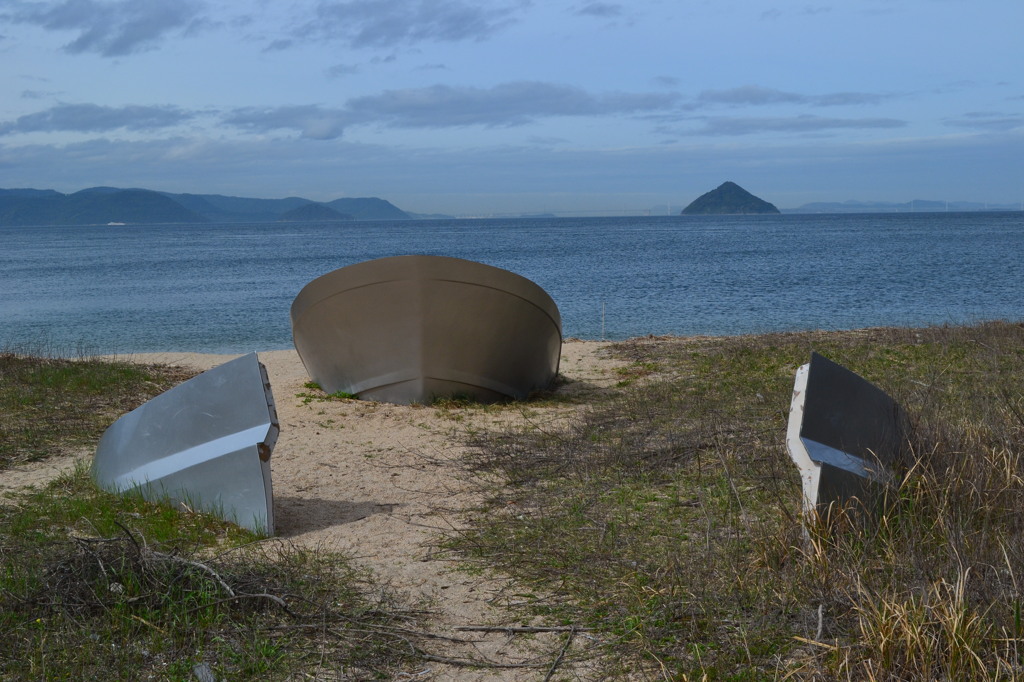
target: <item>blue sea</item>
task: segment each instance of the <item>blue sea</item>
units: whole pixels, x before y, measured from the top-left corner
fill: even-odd
[[[519,273],[541,285],[560,306],[565,337],[618,339],[648,334],[721,335],[812,329],[844,329],[884,325],[919,325],[1024,319],[1024,212],[888,214],[381,221],[321,224],[300,223],[0,228],[0,349],[96,353],[125,353],[176,350],[231,353],[292,347],[288,308],[305,283],[331,270],[370,259],[405,254],[436,254],[475,260]]]

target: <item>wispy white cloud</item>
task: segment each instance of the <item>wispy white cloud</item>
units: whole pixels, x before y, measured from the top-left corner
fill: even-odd
[[[314,19],[303,24],[294,31],[294,40],[316,39],[339,42],[359,48],[389,48],[427,42],[457,42],[482,40],[512,24],[525,2],[512,0],[487,5],[459,0],[350,0],[341,2],[333,0],[321,0],[316,6]]]
[[[983,131],[1006,132],[1020,128],[1024,128],[1024,117],[1019,114],[1008,114],[993,112],[969,112],[958,118],[951,118],[944,120],[945,126]]]
[[[284,129],[298,131],[303,138],[315,140],[332,140],[342,136],[345,128],[353,119],[345,110],[325,108],[315,105],[295,105],[276,107],[247,107],[234,109],[226,114],[223,119],[223,123],[257,133],[265,133]]]
[[[834,9],[830,6],[803,5],[805,6],[792,9],[783,10],[778,8],[773,8],[763,11],[761,15],[761,20],[778,20],[788,16],[811,16],[830,13]]]
[[[35,90],[27,89],[29,90],[23,90],[20,95],[22,99],[36,100],[40,99],[44,99],[55,96],[57,93],[49,91]]]
[[[675,95],[660,93],[614,93],[594,94],[573,86],[539,82],[523,82],[503,83],[490,88],[458,87],[439,85],[424,88],[387,91],[381,94],[356,98],[349,101],[348,108],[358,119],[385,122],[397,127],[419,128],[479,125],[494,127],[521,125],[544,117],[565,116],[595,116],[637,113],[664,110],[671,107],[676,99]]]
[[[596,1],[586,3],[574,10],[574,14],[581,16],[589,16],[603,18],[614,18],[622,16],[625,10],[622,4]]]
[[[103,133],[120,129],[134,131],[159,131],[202,116],[215,115],[220,125],[255,134],[268,134],[284,131],[312,140],[333,140],[342,136],[348,127],[360,124],[371,124],[384,128],[424,128],[443,129],[463,126],[502,127],[516,126],[551,117],[595,117],[641,114],[670,110],[677,98],[673,93],[593,93],[571,86],[540,82],[513,82],[486,88],[441,86],[387,91],[376,95],[353,98],[340,108],[312,104],[265,107],[238,107],[217,111],[189,111],[173,106],[148,106],[134,105],[114,107],[91,104],[61,104],[0,123],[0,135],[37,132]]]
[[[59,104],[47,110],[24,115],[11,122],[0,123],[0,135],[39,132],[62,132],[103,133],[120,129],[135,131],[150,131],[175,126],[192,118],[193,114],[173,106],[150,106],[132,105],[117,107],[100,106],[93,104]]]
[[[337,64],[327,69],[327,76],[334,78],[338,78],[358,74],[361,70],[361,66],[354,64]]]
[[[781,103],[801,103],[805,101],[805,96],[755,85],[746,85],[739,87],[723,90],[705,90],[698,95],[697,101],[706,104],[720,104],[737,106],[744,105],[767,105]]]
[[[691,135],[724,136],[738,136],[769,132],[802,134],[844,129],[886,129],[906,127],[907,121],[889,118],[833,118],[808,115],[789,117],[712,117],[706,118],[704,127],[687,133]]]
[[[812,106],[838,106],[872,104],[877,104],[888,98],[887,96],[873,93],[853,92],[839,92],[820,95],[808,95],[779,90],[756,85],[745,85],[739,87],[721,90],[707,90],[700,93],[697,98],[698,104],[718,104],[732,106],[758,106],[780,104],[804,104]]]
[[[170,34],[185,32],[201,23],[205,4],[197,0],[59,0],[61,1],[22,2],[18,1],[5,3],[7,9],[0,13],[0,21],[17,24],[31,24],[48,30],[75,33],[76,37],[63,47],[70,53],[95,53],[108,57],[121,56],[153,48]]]

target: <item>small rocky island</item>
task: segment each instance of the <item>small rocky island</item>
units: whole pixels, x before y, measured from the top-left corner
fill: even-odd
[[[772,204],[753,195],[735,183],[727,181],[714,190],[704,194],[692,202],[682,211],[681,215],[778,214],[781,212]]]

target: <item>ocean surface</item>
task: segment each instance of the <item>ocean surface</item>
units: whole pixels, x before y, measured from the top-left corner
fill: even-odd
[[[296,223],[0,228],[0,349],[58,353],[126,353],[173,350],[231,353],[291,348],[289,307],[296,294],[309,280],[334,269],[373,258],[406,254],[447,255],[478,261],[516,272],[540,284],[560,306],[565,337],[616,339],[649,334],[720,335],[811,329],[844,329],[884,325],[917,325],[1024,319],[1024,212],[988,213],[889,214],[382,221],[322,224]]]

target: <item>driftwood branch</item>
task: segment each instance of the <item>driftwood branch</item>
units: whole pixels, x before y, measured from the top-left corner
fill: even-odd
[[[572,643],[576,633],[575,627],[569,631],[566,640],[557,657],[549,669],[544,679],[544,682],[550,682],[557,669],[562,662],[568,649]]]
[[[254,598],[267,599],[276,603],[289,615],[294,615],[283,598],[267,593],[256,593],[252,594],[246,593],[241,594],[233,594],[229,597],[223,598],[211,603],[201,605],[188,610],[184,613],[191,613],[195,611],[228,602],[249,598]]]
[[[386,634],[391,634],[399,636],[407,636],[420,638],[441,640],[456,643],[473,643],[469,640],[445,636],[424,631],[389,625],[377,625],[370,623],[360,623],[358,627],[369,628],[374,631]]]
[[[224,590],[232,598],[236,597],[236,593],[221,577],[217,572],[207,565],[197,561],[189,560],[179,556],[150,550],[146,553],[151,557],[159,560],[179,563],[199,569],[205,572],[213,578]]]
[[[569,632],[573,633],[590,631],[590,629],[576,626],[483,626],[470,625],[466,626],[457,626],[452,629],[456,631],[481,632],[503,632],[511,634],[557,632]]]

